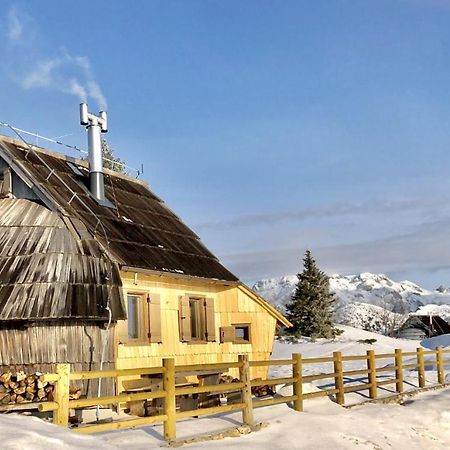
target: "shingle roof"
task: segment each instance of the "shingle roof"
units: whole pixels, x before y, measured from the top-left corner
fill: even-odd
[[[30,179],[37,189],[56,206],[61,213],[72,219],[81,221],[92,236],[106,247],[114,260],[122,266],[153,270],[161,272],[187,275],[197,277],[235,282],[238,278],[220,264],[218,260],[201,242],[198,236],[181,221],[143,182],[105,170],[105,193],[113,208],[99,205],[91,196],[88,189],[88,171],[84,162],[75,161],[81,174],[76,174],[68,162],[73,159],[37,149],[39,157],[29,151],[17,141],[0,137],[0,155],[4,155],[12,162]],[[103,230],[105,230],[109,244],[107,245]],[[88,212],[84,205],[88,206],[92,213]],[[77,195],[72,199],[74,191]]]
[[[56,213],[34,202],[24,199],[2,198],[0,202],[0,320],[31,320],[76,318],[108,320],[107,304],[111,309],[113,319],[125,318],[120,275],[117,265],[110,261],[97,241],[91,238],[79,239],[71,233],[63,219]]]
[[[450,324],[443,319],[439,316],[419,315],[411,315],[401,326],[398,331],[410,328],[418,328],[431,333],[434,335],[449,334],[450,332]]]

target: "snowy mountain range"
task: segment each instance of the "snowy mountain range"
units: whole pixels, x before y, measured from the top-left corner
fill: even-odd
[[[338,299],[336,313],[337,321],[373,331],[383,332],[387,322],[397,325],[402,322],[401,318],[411,313],[440,315],[444,319],[450,321],[450,290],[440,287],[436,290],[427,290],[410,281],[395,282],[383,274],[362,273],[358,275],[330,275],[330,289],[335,292]],[[280,311],[284,311],[295,289],[297,277],[293,275],[261,280],[254,284],[253,290],[270,302]]]

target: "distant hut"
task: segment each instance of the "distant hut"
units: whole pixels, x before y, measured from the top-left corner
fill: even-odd
[[[398,338],[420,340],[427,338],[450,333],[450,324],[439,316],[433,315],[411,315],[396,332]]]

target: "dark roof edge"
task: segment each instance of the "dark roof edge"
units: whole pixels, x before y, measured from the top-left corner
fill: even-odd
[[[87,169],[90,167],[88,161],[68,156],[58,152],[49,150],[39,146],[34,145],[22,140],[12,138],[8,136],[0,134],[0,145],[2,140],[12,144],[19,148],[23,148],[26,152],[26,147],[29,146],[33,151],[54,157],[61,160],[65,161],[74,162],[79,165]],[[103,168],[104,172],[110,175],[116,176],[124,179],[141,185],[149,189],[151,187],[147,181],[133,177],[105,168]]]
[[[230,286],[235,286],[239,285],[240,281],[238,280],[228,280],[212,278],[208,278],[190,275],[175,272],[167,271],[161,271],[130,266],[124,266],[119,266],[119,270],[126,272],[142,273],[145,274],[159,276],[167,276],[175,278],[179,278],[189,280],[195,280],[201,282],[212,284],[220,284]]]

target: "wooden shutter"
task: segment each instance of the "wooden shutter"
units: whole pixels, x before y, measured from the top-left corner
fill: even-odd
[[[128,341],[128,321],[126,320],[119,320],[117,321],[116,330],[117,342],[120,343],[127,343]]]
[[[224,343],[227,342],[233,342],[235,339],[235,330],[234,326],[223,326],[225,327],[220,327],[220,342]]]
[[[215,327],[214,298],[205,298],[205,306],[206,328],[206,340],[209,342],[216,340]]]
[[[149,342],[154,343],[162,343],[161,328],[161,317],[160,298],[160,294],[151,294],[147,297],[148,315],[148,323],[149,327],[148,334]]]
[[[187,342],[191,341],[191,320],[190,313],[189,296],[181,296],[179,302],[179,322],[180,340],[183,342]]]

